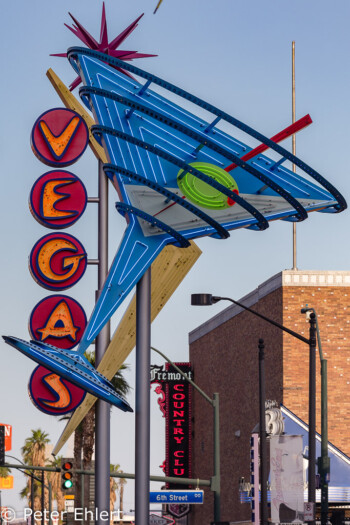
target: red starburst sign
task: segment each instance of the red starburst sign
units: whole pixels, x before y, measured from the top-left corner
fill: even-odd
[[[135,51],[117,49],[134,30],[137,26],[140,19],[142,18],[143,14],[141,15],[116,37],[109,42],[105,9],[105,5],[103,1],[101,22],[100,39],[99,43],[70,12],[69,14],[75,24],[71,27],[66,24],[64,25],[89,48],[106,54],[124,61],[128,61],[139,58],[152,57],[157,56],[149,54],[139,53]],[[72,90],[81,83],[81,79],[79,75],[70,85],[70,90]],[[118,67],[114,68],[128,76],[132,76],[128,72]],[[53,54],[50,56],[67,57],[67,53],[59,53],[57,54]]]

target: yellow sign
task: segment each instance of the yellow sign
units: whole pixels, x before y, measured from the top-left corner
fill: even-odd
[[[74,500],[75,498],[75,496],[73,495],[64,495],[64,499],[67,500]]]
[[[12,489],[14,485],[14,477],[12,476],[11,476],[4,477],[0,477],[0,490],[8,489]]]

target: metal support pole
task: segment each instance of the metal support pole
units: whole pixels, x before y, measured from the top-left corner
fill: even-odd
[[[312,312],[309,319],[316,324],[316,330],[318,346],[321,364],[321,457],[318,458],[318,472],[320,476],[321,492],[321,525],[327,525],[328,517],[328,485],[330,469],[330,459],[328,456],[328,427],[327,376],[327,360],[323,358],[323,354],[318,319],[316,312],[314,308],[309,308],[307,306],[300,311],[303,313],[308,313]],[[310,334],[311,332],[311,324],[310,326]],[[310,384],[313,383],[310,379]]]
[[[0,524],[2,525],[3,521],[2,505],[2,493],[0,490]]]
[[[52,513],[52,486],[51,482],[48,482],[49,500],[49,521],[48,519],[49,525],[53,524],[52,523],[51,515]]]
[[[321,456],[319,459],[319,468],[318,468],[321,480],[321,525],[327,525],[329,505],[328,504],[328,478],[330,471],[330,460],[328,456],[328,414],[327,391],[327,360],[322,358],[321,363]]]
[[[61,472],[61,468],[51,467],[43,467],[23,464],[19,465],[6,462],[3,466],[9,468],[13,468],[21,470],[24,474],[29,476],[33,476],[35,480],[39,481],[41,484],[41,479],[33,475],[22,470],[23,469],[28,470],[50,472]]]
[[[34,525],[35,521],[34,520],[34,480],[32,476],[31,479],[31,508],[32,512],[31,519],[31,525]]]
[[[149,480],[150,472],[150,380],[149,376],[150,370],[150,335],[151,313],[151,270],[149,268],[137,284],[136,295],[136,386],[135,443],[135,525],[149,525],[149,500],[150,484]]]
[[[106,402],[98,400],[96,404],[95,421],[95,489],[96,525],[104,525],[109,522],[109,518],[106,518],[110,511],[110,484],[109,480],[110,474],[110,405]],[[102,162],[99,162],[99,194],[98,217],[98,258],[99,262],[98,269],[98,296],[103,286],[108,272],[108,180],[103,171],[102,166]],[[96,351],[95,362],[97,367],[101,361],[110,339],[110,325],[108,322],[99,334],[96,340]]]
[[[296,115],[295,92],[295,40],[292,43],[292,123],[295,123],[296,119]],[[297,270],[297,238],[296,223],[293,223],[293,265],[292,270]],[[292,151],[293,155],[296,155],[296,134],[292,134]],[[296,174],[296,168],[295,164],[292,164],[292,171]]]
[[[45,473],[46,472],[42,471],[41,490],[41,512],[42,510],[41,521],[42,525],[45,525],[44,515],[45,507]]]
[[[215,480],[214,489],[214,522],[221,522],[221,512],[220,508],[221,494],[221,486],[220,479],[221,481],[220,458],[220,438],[219,397],[219,393],[214,393],[213,397],[214,419],[214,476]]]
[[[265,408],[265,374],[264,351],[264,339],[259,339],[258,349],[259,347],[259,402],[260,426],[260,463],[261,495],[261,505],[260,509],[261,521],[261,525],[267,525],[268,521],[267,492],[267,446],[266,431]]]
[[[84,489],[85,477],[83,473],[80,474],[81,478],[81,508],[84,508],[85,506],[85,500],[84,502],[85,493]],[[81,470],[83,470],[83,458],[81,453],[80,464]]]
[[[150,481],[159,482],[163,484],[166,483],[170,483],[182,485],[193,485],[197,484],[201,486],[210,487],[212,486],[212,480],[206,480],[199,478],[183,478],[167,476],[161,476],[149,475]],[[60,472],[62,469],[40,467],[34,466],[25,465],[21,466],[14,464],[5,463],[4,466],[10,468],[20,469],[24,467],[26,469],[36,470],[40,468],[43,470],[53,472]],[[135,474],[122,472],[110,472],[110,477],[122,478],[127,479],[135,479]],[[94,475],[94,470],[86,470],[76,469],[75,474]],[[20,471],[27,475],[31,475],[23,471]],[[40,483],[40,479],[35,477]]]
[[[315,469],[316,455],[316,317],[313,311],[310,315],[309,346],[310,353],[309,358],[309,444],[308,442],[309,450],[308,483],[308,501],[315,504],[316,500],[316,473]],[[315,525],[315,520],[312,520],[309,525]]]

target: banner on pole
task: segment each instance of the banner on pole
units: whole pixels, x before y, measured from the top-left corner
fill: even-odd
[[[271,436],[270,443],[270,460],[271,482],[271,521],[274,523],[289,523],[297,521],[303,521],[304,515],[304,505],[303,458],[302,453],[303,449],[302,436],[288,435],[281,435],[279,436]]]

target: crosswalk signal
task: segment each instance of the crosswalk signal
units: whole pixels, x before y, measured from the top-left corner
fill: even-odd
[[[5,462],[5,427],[2,425],[0,425],[0,466],[3,466]]]
[[[73,462],[68,460],[63,460],[61,466],[61,470],[63,470],[62,475],[62,489],[67,490],[68,490],[72,489],[73,485]]]

